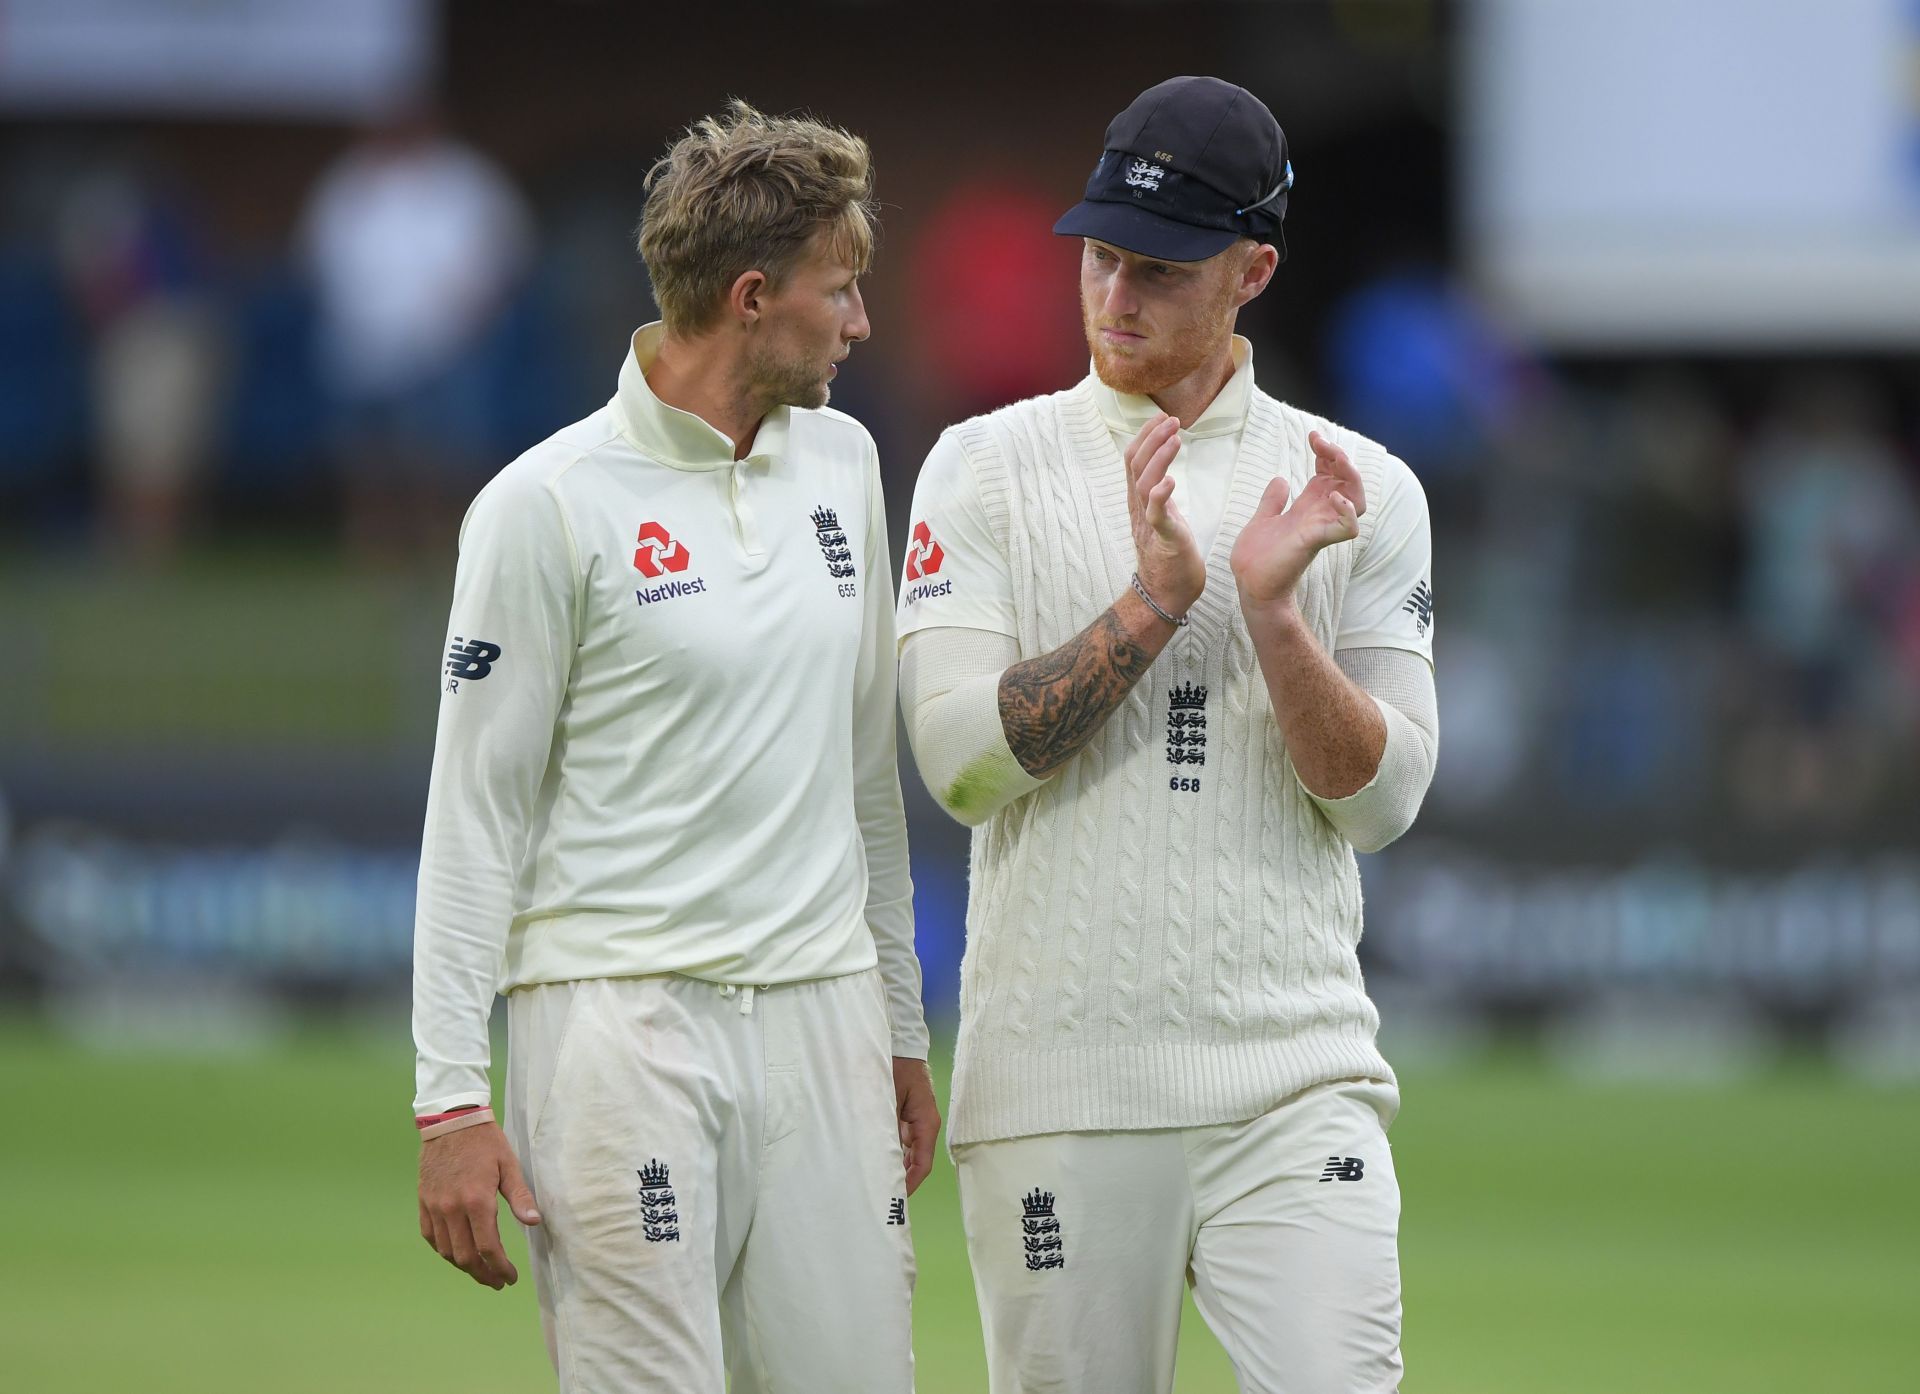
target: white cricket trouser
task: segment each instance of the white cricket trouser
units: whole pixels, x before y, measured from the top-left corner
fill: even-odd
[[[1386,1129],[1398,1107],[1397,1090],[1379,1081],[1349,1080],[1312,1087],[1248,1122],[1174,1130],[1052,1134],[962,1145],[954,1151],[964,1220],[987,1346],[992,1394],[1166,1394],[1173,1384],[1183,1282],[1192,1282],[1197,1307],[1227,1350],[1246,1394],[1388,1394],[1399,1385],[1401,1308],[1397,1239],[1400,1198]]]
[[[767,1391],[904,1394],[912,1389],[911,1296],[915,1275],[892,1077],[890,1034],[878,972],[764,988],[728,988],[676,975],[586,980],[518,989],[510,995],[507,1129],[544,1219],[527,1232],[546,1336],[564,1394],[713,1394]]]

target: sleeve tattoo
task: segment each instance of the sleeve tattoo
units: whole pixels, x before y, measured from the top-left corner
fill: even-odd
[[[1052,652],[1012,665],[1002,674],[998,689],[999,710],[1009,747],[1027,773],[1039,779],[1050,776],[1087,744],[1150,666],[1154,655],[1128,632],[1111,608],[1079,634]]]

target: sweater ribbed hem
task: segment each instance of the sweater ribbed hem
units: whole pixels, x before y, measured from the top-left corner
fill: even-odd
[[[1369,1032],[1331,1027],[1281,1040],[1258,1040],[1209,1045],[1170,1043],[1087,1049],[1042,1049],[1018,1053],[974,1051],[961,1041],[954,1071],[949,1146],[1055,1132],[1112,1131],[1208,1126],[1259,1117],[1301,1090],[1336,1079],[1365,1078],[1398,1083]]]

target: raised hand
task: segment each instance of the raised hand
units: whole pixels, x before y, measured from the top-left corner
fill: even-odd
[[[1193,535],[1172,497],[1175,486],[1167,471],[1180,448],[1177,418],[1162,413],[1147,423],[1128,445],[1123,455],[1128,479],[1128,504],[1140,580],[1157,603],[1175,617],[1184,615],[1203,591],[1206,579],[1205,564]]]
[[[1314,557],[1324,548],[1357,537],[1359,519],[1366,510],[1364,486],[1359,473],[1343,449],[1315,431],[1308,436],[1315,458],[1315,473],[1289,508],[1290,486],[1285,478],[1275,478],[1267,487],[1254,514],[1237,539],[1230,557],[1243,609],[1263,610],[1292,603],[1295,587]]]

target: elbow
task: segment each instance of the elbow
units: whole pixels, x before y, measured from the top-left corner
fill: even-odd
[[[1385,817],[1363,820],[1354,820],[1345,827],[1336,821],[1335,825],[1357,853],[1376,853],[1400,838],[1411,826],[1415,818],[1410,810],[1404,818],[1389,818]]]
[[[962,825],[970,829],[978,827],[988,821],[992,815],[990,811],[981,811],[960,803],[941,800],[941,807],[949,816]]]
[[[1314,801],[1335,831],[1349,843],[1356,852],[1371,853],[1380,851],[1404,835],[1413,826],[1423,800],[1424,786],[1394,797],[1394,791],[1375,784],[1343,800],[1326,800],[1315,797]]]
[[[970,828],[981,826],[1023,791],[1009,787],[999,763],[991,753],[970,761],[939,789],[932,791],[941,807],[958,822]]]

